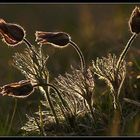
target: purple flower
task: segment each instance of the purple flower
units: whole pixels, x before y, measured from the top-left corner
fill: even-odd
[[[71,38],[67,33],[63,32],[48,32],[36,31],[35,35],[36,37],[36,41],[39,42],[37,43],[41,45],[46,44],[51,44],[57,47],[61,47],[59,48],[67,46],[70,41]]]
[[[2,39],[7,45],[11,46],[15,46],[22,42],[23,38],[24,40],[25,34],[25,30],[20,26],[16,24],[8,23],[7,23],[2,19],[0,19],[0,33],[3,39]]]
[[[135,7],[135,8],[132,12],[131,16],[129,20],[129,26],[132,33],[134,33],[138,34],[140,31],[140,11],[139,7]]]
[[[34,88],[32,84],[31,84],[30,80],[23,80],[19,82],[12,83],[5,85],[2,87],[1,88],[0,94],[4,95],[3,96],[7,95],[8,96],[12,96],[18,98],[23,98],[28,97],[32,92],[33,94]]]

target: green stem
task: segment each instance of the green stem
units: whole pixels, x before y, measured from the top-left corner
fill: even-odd
[[[132,43],[137,36],[137,34],[136,33],[132,34],[132,35],[128,41],[124,49],[120,55],[119,59],[118,60],[116,68],[117,68],[116,71],[117,69],[116,74],[116,78],[118,75],[119,69],[122,62],[123,60],[124,62],[124,59]],[[117,93],[115,90],[114,97],[115,101],[114,99],[115,102],[114,103],[116,102],[117,108],[114,110],[118,110],[118,113],[119,111],[122,117],[122,110],[121,105],[119,100],[119,96],[120,92],[124,79],[123,79],[118,90],[117,89]]]
[[[57,93],[63,105],[66,109],[68,111],[69,111],[66,106],[66,104],[65,104],[63,99],[59,91],[54,85],[50,84],[46,83],[48,84],[42,83],[44,84],[38,84],[34,85],[34,87],[39,86],[48,86],[54,89]]]
[[[84,56],[82,52],[78,46],[72,41],[70,41],[70,43],[74,48],[78,54],[80,58],[81,64],[81,68],[83,72],[85,68],[85,61]]]
[[[134,33],[129,40],[126,45],[126,46],[123,51],[120,55],[119,59],[117,63],[117,69],[119,69],[121,63],[124,59],[128,51],[128,50],[130,47],[132,43],[137,36],[138,35]]]
[[[44,86],[42,85],[47,86],[48,86],[55,90],[59,97],[62,103],[64,108],[69,112],[70,110],[67,105],[64,101],[59,91],[54,85],[50,84],[46,83],[48,84],[44,83],[42,84],[38,84],[34,85],[34,87],[39,86]],[[63,111],[61,107],[60,106],[63,116],[64,114],[64,118],[65,118],[67,122],[69,122],[69,124],[71,124],[68,119],[67,118],[67,117]]]
[[[11,130],[13,121],[15,114],[17,106],[17,99],[15,99],[15,103],[13,112],[9,126],[7,133],[8,135],[10,131]]]
[[[121,63],[123,62],[128,51],[131,46],[132,43],[137,36],[137,34],[136,33],[132,34],[132,35],[128,41],[124,49],[120,55],[118,61],[117,60],[116,70],[115,79],[118,79],[118,75]],[[119,97],[122,86],[124,81],[125,77],[124,77],[121,82],[119,87],[116,91],[115,89],[114,97],[115,95],[114,100],[114,105],[117,104],[117,108],[119,109],[121,114],[122,114],[121,107],[119,100]]]
[[[48,87],[46,88],[45,86],[47,85],[43,84],[40,84],[36,85],[33,87],[38,86],[42,86],[45,91],[46,94],[45,94],[51,109],[53,114],[55,118],[56,124],[59,125],[59,121],[56,114],[54,107],[51,101],[50,96],[48,92]]]

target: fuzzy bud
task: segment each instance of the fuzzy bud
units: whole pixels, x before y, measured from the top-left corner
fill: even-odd
[[[67,33],[61,32],[48,32],[36,31],[35,35],[36,37],[36,41],[39,42],[37,43],[41,45],[46,44],[51,44],[55,46],[56,47],[62,48],[66,46],[67,46],[70,41],[71,38],[70,37]]]
[[[11,46],[15,46],[22,42],[23,38],[24,40],[25,34],[25,30],[20,26],[16,24],[8,23],[7,23],[2,19],[0,19],[0,33],[3,38],[3,40],[7,45]]]
[[[0,88],[0,94],[4,95],[2,96],[8,95],[6,96],[11,96],[17,98],[24,98],[29,96],[34,90],[33,86],[29,80],[21,80],[23,81],[8,84],[3,86],[3,87]]]
[[[132,12],[131,16],[129,20],[129,24],[130,30],[133,34],[134,33],[138,34],[140,31],[140,11],[139,7],[135,7],[135,8]]]

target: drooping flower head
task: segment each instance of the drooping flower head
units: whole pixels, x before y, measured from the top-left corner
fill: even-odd
[[[62,48],[67,46],[71,39],[71,38],[67,33],[63,32],[48,32],[36,31],[35,35],[36,37],[36,41],[39,42],[37,43],[41,45],[46,44],[51,44],[56,47]]]
[[[140,11],[139,7],[136,6],[134,10],[132,12],[131,16],[129,20],[129,26],[132,33],[134,33],[138,34],[140,31]]]
[[[72,41],[70,35],[64,32],[48,32],[36,31],[35,35],[37,43],[41,45],[48,44],[50,44],[55,47],[60,48],[64,48],[68,46],[68,44],[72,45],[72,46],[76,51],[80,58],[81,64],[81,68],[84,72],[85,64],[85,60],[82,52],[76,43]]]
[[[25,35],[25,30],[19,25],[11,23],[8,23],[6,22],[2,19],[0,19],[0,33],[3,39],[2,39],[7,45],[11,46],[15,46],[21,43],[24,38],[26,34]]]
[[[28,97],[32,92],[33,94],[34,89],[33,85],[32,85],[30,80],[21,80],[23,81],[8,84],[1,87],[0,90],[1,88],[0,94],[2,94],[3,96],[7,95],[5,96],[10,96],[18,98],[23,98]]]

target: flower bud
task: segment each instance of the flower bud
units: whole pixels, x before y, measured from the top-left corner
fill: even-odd
[[[22,80],[22,81],[9,84],[5,85],[4,86],[0,88],[1,90],[0,89],[0,94],[4,95],[3,96],[5,95],[14,97],[19,98],[24,98],[29,96],[34,90],[33,86],[29,80]]]
[[[139,7],[135,7],[135,8],[132,12],[131,16],[129,20],[129,24],[130,30],[133,34],[134,33],[138,34],[140,31],[140,11]]]
[[[24,40],[25,34],[25,30],[20,26],[16,24],[8,23],[7,23],[2,19],[0,19],[0,33],[3,38],[3,40],[7,45],[11,46],[15,46],[22,42],[23,38]]]
[[[62,48],[66,46],[67,46],[70,41],[71,38],[70,37],[67,33],[61,32],[48,32],[36,31],[35,35],[36,37],[36,41],[39,42],[37,43],[41,45],[46,44],[51,44],[55,46],[56,47]]]

